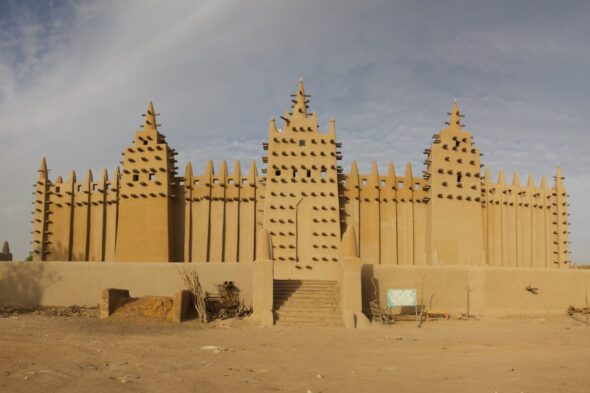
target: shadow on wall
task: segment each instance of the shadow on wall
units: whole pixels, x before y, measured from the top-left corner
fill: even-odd
[[[58,274],[46,271],[46,266],[43,262],[39,263],[35,262],[10,262],[0,264],[0,304],[5,305],[10,305],[29,306],[41,304],[43,295],[43,289],[49,285],[59,281],[60,277]]]
[[[379,299],[379,281],[375,278],[373,265],[367,264],[363,264],[361,270],[362,304],[362,309],[364,314],[370,319],[372,314],[370,306],[370,302],[374,300]]]

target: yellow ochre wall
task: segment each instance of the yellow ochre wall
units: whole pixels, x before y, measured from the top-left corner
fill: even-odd
[[[156,113],[150,101],[142,129],[136,132],[131,145],[124,150],[120,168],[116,167],[110,179],[105,169],[96,182],[90,170],[80,182],[73,171],[65,182],[59,177],[51,182],[44,158],[35,185],[33,207],[33,260],[182,262],[254,262],[258,231],[264,227],[270,237],[273,260],[289,265],[284,271],[310,270],[311,265],[339,262],[341,235],[349,226],[353,226],[362,263],[373,265],[485,265],[497,267],[566,268],[569,261],[567,194],[560,168],[551,187],[543,176],[538,186],[531,175],[523,186],[517,173],[508,184],[502,170],[494,183],[487,168],[483,175],[479,149],[475,147],[472,134],[464,129],[457,102],[453,104],[447,128],[433,135],[433,142],[424,152],[426,159],[421,176],[415,176],[410,163],[399,176],[391,162],[383,175],[375,162],[369,174],[360,173],[354,160],[347,174],[338,163],[342,158],[336,136],[334,119],[330,119],[326,132],[320,132],[317,113],[309,111],[309,97],[300,80],[289,111],[284,112],[282,128],[278,128],[274,119],[270,120],[261,177],[253,160],[245,176],[238,160],[230,169],[224,160],[216,168],[209,160],[203,173],[194,173],[191,164],[187,163],[184,175],[177,175],[176,154],[158,128]]]

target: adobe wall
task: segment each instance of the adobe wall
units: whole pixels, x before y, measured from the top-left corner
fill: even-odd
[[[374,277],[377,283],[382,306],[386,305],[386,288],[413,288],[417,290],[418,302],[428,306],[432,295],[431,308],[459,314],[466,311],[467,303],[467,292],[469,287],[470,313],[478,315],[564,314],[568,306],[585,307],[585,286],[590,292],[590,271],[569,269],[551,270],[540,268],[507,268],[468,266],[416,266],[370,265],[364,264],[362,271],[363,309],[367,314],[369,301],[373,299],[373,291],[370,278]],[[534,294],[525,289],[528,285],[539,290]]]
[[[240,290],[240,297],[247,306],[252,304],[252,264],[230,263],[194,263],[190,264],[174,263],[147,263],[141,262],[119,263],[54,262],[9,262],[0,264],[0,304],[66,306],[72,305],[93,306],[99,304],[102,291],[106,288],[115,288],[128,289],[133,297],[150,295],[161,296],[174,296],[175,292],[186,288],[178,272],[183,269],[197,269],[201,284],[206,291],[217,293],[215,285],[231,280]]]

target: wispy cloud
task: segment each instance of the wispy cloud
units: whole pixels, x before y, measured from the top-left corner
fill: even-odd
[[[422,170],[422,150],[429,144],[431,135],[442,127],[453,98],[458,97],[468,125],[494,174],[503,168],[551,178],[558,163],[563,166],[572,198],[572,223],[574,260],[590,262],[590,246],[583,240],[589,236],[590,210],[584,203],[588,179],[590,139],[587,134],[590,80],[585,76],[590,62],[589,28],[584,16],[590,11],[586,2],[562,4],[532,1],[516,2],[431,2],[427,5],[412,1],[234,2],[220,0],[195,2],[121,1],[4,2],[0,7],[0,137],[3,143],[0,158],[0,240],[7,238],[20,258],[29,248],[28,197],[41,156],[46,155],[53,174],[66,174],[71,170],[113,168],[137,127],[148,100],[154,100],[170,144],[179,150],[179,168],[190,158],[196,170],[203,169],[207,159],[243,160],[243,166],[263,154],[259,144],[266,138],[268,118],[279,116],[286,108],[297,78],[303,76],[324,130],[331,115],[336,117],[338,139],[342,141],[346,167],[355,158],[366,171],[375,159],[383,171],[391,159],[401,173],[406,161],[413,162],[415,174]]]

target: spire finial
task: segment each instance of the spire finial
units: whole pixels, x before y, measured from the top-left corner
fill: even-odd
[[[557,169],[555,177],[555,186],[559,188],[563,187],[563,182],[564,178],[562,174],[561,166],[558,166]]]
[[[38,171],[39,173],[39,179],[42,179],[47,180],[48,178],[48,173],[46,161],[45,157],[43,157],[42,160],[40,170]]]
[[[273,133],[278,132],[276,124],[275,118],[271,118],[269,122],[269,135]]]
[[[297,91],[295,95],[295,99],[293,101],[294,106],[293,107],[293,115],[301,114],[307,117],[308,114],[307,109],[307,104],[305,92],[303,82],[303,78],[302,80],[301,76],[298,82]]]
[[[11,253],[10,252],[10,250],[8,241],[4,241],[2,249],[2,253],[7,254]]]
[[[455,98],[453,104],[451,111],[446,114],[450,116],[450,118],[449,122],[445,123],[447,124],[452,128],[457,128],[461,129],[463,126],[460,122],[460,118],[464,116],[460,113],[457,98]]]
[[[153,102],[150,100],[148,104],[148,107],[146,113],[141,116],[145,117],[145,121],[143,127],[145,129],[150,129],[157,130],[157,126],[158,126],[156,118],[159,114],[160,113],[156,113],[153,106]]]
[[[335,120],[333,116],[329,118],[329,132],[332,134],[336,133],[335,132]]]

